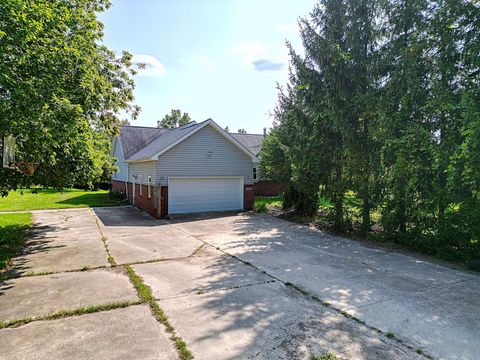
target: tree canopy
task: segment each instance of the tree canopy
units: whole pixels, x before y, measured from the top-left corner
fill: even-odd
[[[188,113],[186,113],[186,112],[182,114],[181,110],[177,109],[172,109],[170,113],[165,115],[161,121],[160,119],[157,123],[157,127],[164,128],[175,128],[184,125],[188,123],[192,120]]]
[[[108,177],[114,166],[114,160],[109,156],[110,140],[116,133],[121,111],[135,119],[140,109],[133,104],[134,72],[131,53],[124,52],[119,56],[102,44],[103,26],[96,17],[98,13],[106,10],[110,6],[107,0],[0,0],[0,119],[0,136],[13,135],[17,144],[17,160],[35,162],[39,166],[33,176],[27,177],[11,169],[0,169],[0,189],[4,195],[11,189],[34,184],[56,187],[67,187],[75,184],[90,186]]]
[[[264,142],[261,158],[262,171],[266,176],[290,181],[283,204],[305,214],[316,213],[319,195],[330,197],[333,204],[331,217],[336,229],[342,231],[352,220],[345,212],[345,193],[352,190],[359,200],[361,228],[364,233],[370,231],[372,212],[380,215],[379,222],[384,236],[428,251],[475,256],[480,256],[480,8],[471,1],[381,0],[320,0],[308,18],[299,19],[299,27],[305,55],[301,56],[290,45],[290,81],[280,88],[273,130]]]

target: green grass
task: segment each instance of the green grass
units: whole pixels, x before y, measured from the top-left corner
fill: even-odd
[[[326,354],[319,356],[313,356],[312,355],[311,360],[339,360],[337,356],[331,353],[326,353]]]
[[[283,198],[282,196],[267,197],[261,196],[257,196],[256,198],[255,196],[254,207],[255,211],[261,213],[266,213],[268,210],[266,205],[271,206],[280,207],[282,206]]]
[[[91,191],[87,191],[79,189],[65,189],[61,191],[53,189],[25,189],[23,190],[11,191],[8,196],[0,199],[0,211],[12,211],[33,210],[44,209],[67,208],[110,206],[118,205],[123,203],[122,199],[115,197],[109,198],[109,192],[105,190]]]
[[[9,264],[12,257],[20,254],[24,243],[24,233],[30,226],[32,219],[31,213],[13,213],[9,214],[0,214],[0,271],[5,269]]]
[[[144,283],[142,278],[136,274],[132,267],[128,265],[125,265],[125,269],[127,270],[130,280],[134,286],[141,300],[148,303],[157,321],[163,324],[167,332],[171,334],[170,338],[175,344],[182,360],[189,360],[194,358],[183,339],[177,336],[174,328],[170,323],[166,314],[155,299],[149,286]]]

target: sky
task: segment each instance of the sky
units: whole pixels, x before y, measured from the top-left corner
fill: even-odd
[[[112,0],[112,7],[98,16],[105,26],[104,44],[119,53],[125,49],[134,55],[134,61],[147,64],[135,77],[135,101],[142,109],[140,116],[131,125],[152,126],[172,109],[180,109],[190,115],[193,120],[202,121],[210,118],[223,127],[229,126],[231,133],[243,128],[249,133],[262,133],[264,127],[270,128],[273,120],[271,116],[277,100],[277,83],[284,84],[288,81],[288,52],[284,41],[290,41],[296,50],[302,51],[297,22],[299,17],[305,17],[313,8],[316,0]]]

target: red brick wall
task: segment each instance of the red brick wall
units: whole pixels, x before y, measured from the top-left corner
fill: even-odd
[[[122,181],[112,180],[112,190],[113,192],[117,192],[122,194],[125,195],[126,191],[125,184],[126,183]]]
[[[161,186],[160,189],[160,210],[159,217],[162,218],[166,218],[168,215],[168,186]]]
[[[260,181],[255,184],[255,191],[254,189],[255,196],[274,196],[278,195],[282,193],[286,190],[287,186],[287,182],[272,181],[268,181],[264,180],[266,181]]]
[[[244,210],[252,210],[254,206],[254,185],[244,185]]]
[[[147,185],[135,184],[135,205],[139,208],[146,211],[151,214],[155,216],[157,215],[158,211],[155,207],[155,187],[151,185],[151,195],[149,199],[147,191]],[[112,191],[118,192],[124,194],[125,194],[125,182],[113,180],[112,183]],[[133,199],[133,184],[129,182],[127,185],[128,192],[127,196],[129,203],[133,204],[132,197]],[[140,195],[140,186],[142,186],[142,195]]]
[[[150,198],[148,197],[147,190],[147,185],[141,184],[135,184],[135,205],[139,208],[146,211],[151,214],[153,215],[155,212],[154,192],[154,188],[153,186],[149,187],[151,188],[151,194]],[[140,195],[140,185],[142,188],[142,195]]]

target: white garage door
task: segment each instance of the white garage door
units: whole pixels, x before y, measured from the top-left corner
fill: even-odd
[[[214,211],[239,210],[243,209],[243,177],[214,177],[210,178],[169,178],[168,183],[168,214],[188,213]]]

